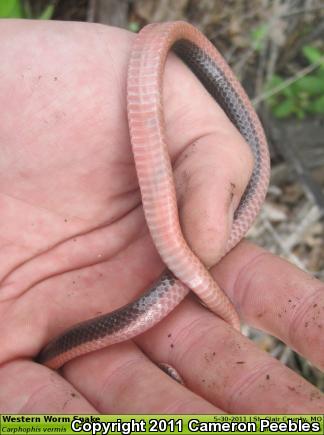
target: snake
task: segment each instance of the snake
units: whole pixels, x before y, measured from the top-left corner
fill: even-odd
[[[188,66],[246,141],[253,155],[253,169],[247,185],[234,214],[232,225],[225,249],[219,260],[238,244],[252,224],[264,201],[269,181],[270,167],[269,151],[263,128],[247,95],[227,63],[212,43],[195,27],[184,21],[147,24],[135,37],[130,54],[127,77],[127,104],[128,122],[132,149],[146,223],[155,247],[165,266],[164,272],[140,297],[115,311],[92,318],[72,326],[50,341],[39,353],[37,361],[55,370],[76,357],[118,343],[131,339],[153,327],[164,318],[192,291],[208,309],[236,329],[240,329],[240,321],[233,304],[218,285],[207,268],[189,246],[181,231],[172,166],[166,136],[162,93],[165,62],[171,50]]]

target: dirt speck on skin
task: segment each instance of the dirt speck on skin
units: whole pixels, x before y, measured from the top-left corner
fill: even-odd
[[[231,203],[234,197],[235,192],[236,188],[236,184],[232,182],[230,184],[230,203]]]
[[[168,335],[168,338],[171,338],[172,336],[172,334],[170,332]]]
[[[170,348],[174,348],[174,344],[172,342],[170,345]]]
[[[268,373],[266,376],[266,380],[270,380],[270,375]]]
[[[245,361],[237,361],[236,364],[243,365],[241,364],[245,364]]]
[[[62,408],[64,411],[66,407],[71,400],[69,397],[63,404],[62,407]],[[79,396],[74,392],[72,392],[74,391],[70,392],[70,396],[71,398],[75,398]]]
[[[212,352],[204,353],[204,358],[207,363],[209,363],[213,361],[215,359],[216,353],[215,351]]]
[[[321,399],[321,395],[320,392],[316,391],[315,391],[311,393],[310,396],[310,400],[312,401],[316,400],[320,400]]]
[[[288,386],[288,388],[290,391],[297,392],[296,388],[292,386]]]

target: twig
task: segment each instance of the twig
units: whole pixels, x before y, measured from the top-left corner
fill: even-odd
[[[311,13],[316,12],[319,10],[320,10],[324,9],[324,6],[319,6],[317,7],[309,8],[305,8],[297,9],[288,13],[286,13],[279,16],[282,18],[287,18],[293,15],[300,14]]]
[[[306,267],[302,261],[294,254],[291,252],[290,247],[287,246],[285,242],[272,225],[264,211],[261,211],[261,220],[264,227],[266,231],[268,231],[272,237],[272,238],[277,244],[283,254],[292,262],[301,269],[305,271],[306,271]]]
[[[286,80],[282,83],[277,86],[274,87],[268,91],[263,93],[256,97],[252,100],[253,105],[256,105],[274,95],[280,92],[284,89],[300,79],[305,76],[309,74],[319,67],[320,65],[324,60],[324,56],[320,57],[317,62],[304,68],[301,70],[294,76]]]
[[[294,233],[287,237],[285,241],[285,245],[290,251],[296,244],[296,243],[302,239],[302,237],[310,227],[314,223],[319,221],[319,220],[322,216],[322,214],[319,208],[315,205],[313,205],[309,210],[305,217],[304,216],[302,220],[299,224]]]
[[[97,1],[95,0],[90,0],[88,4],[87,17],[87,21],[90,22],[94,22],[95,20],[96,13],[97,7]]]
[[[292,349],[287,346],[283,349],[283,351],[279,359],[284,365],[287,365],[288,362],[291,357],[292,353]]]

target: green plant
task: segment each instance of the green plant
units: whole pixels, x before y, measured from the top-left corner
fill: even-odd
[[[255,51],[260,52],[263,47],[264,47],[265,41],[268,35],[269,31],[269,25],[264,23],[259,25],[251,30],[250,35],[252,46]]]
[[[132,31],[132,32],[136,33],[140,30],[140,26],[138,22],[134,21],[131,21],[128,26],[128,30]]]
[[[24,18],[51,19],[54,11],[54,4],[49,3],[40,14],[36,16],[32,11],[31,5],[28,1],[18,0],[0,0],[0,18]]]
[[[268,84],[267,88],[269,96],[267,100],[267,103],[275,117],[280,118],[285,118],[295,116],[301,119],[307,115],[324,114],[324,53],[312,46],[304,46],[302,50],[304,56],[307,60],[309,64],[308,70],[310,74],[301,74],[296,76],[296,79],[286,79],[278,75],[274,75]]]

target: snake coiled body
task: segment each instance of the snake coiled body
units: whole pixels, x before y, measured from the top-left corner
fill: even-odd
[[[185,22],[173,22],[147,25],[135,39],[129,63],[127,87],[127,104],[130,135],[146,221],[156,248],[167,268],[161,277],[137,300],[113,312],[86,321],[72,327],[50,342],[40,353],[38,361],[56,369],[75,357],[133,337],[152,327],[174,309],[190,290],[194,291],[207,307],[235,327],[239,328],[238,316],[232,304],[218,286],[208,271],[186,243],[180,228],[172,168],[166,141],[163,112],[162,89],[164,65],[168,54],[171,49],[184,61],[222,108],[250,146],[254,159],[253,171],[247,187],[235,212],[233,224],[226,248],[226,254],[240,241],[253,222],[264,200],[269,180],[269,159],[268,148],[261,124],[247,96],[231,70],[217,50],[196,28]]]

